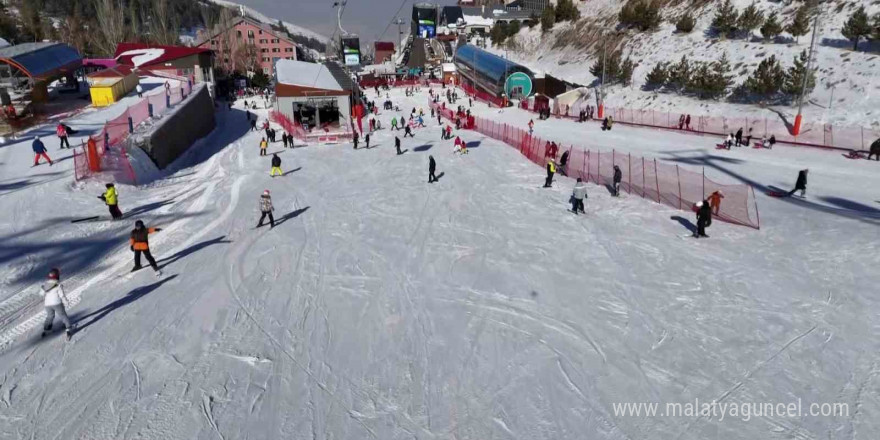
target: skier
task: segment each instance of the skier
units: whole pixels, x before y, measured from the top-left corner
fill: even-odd
[[[563,153],[560,160],[560,170],[561,174],[567,176],[567,169],[566,167],[568,162],[569,156],[569,150],[567,150],[563,152]]]
[[[871,145],[867,159],[870,160],[872,156],[876,156],[877,157],[876,161],[880,161],[880,138],[876,139]]]
[[[257,226],[257,228],[262,227],[264,219],[268,216],[270,223],[270,228],[274,228],[275,223],[274,221],[274,217],[272,213],[274,210],[270,196],[270,192],[267,188],[262,194],[260,200],[260,206],[261,216]]]
[[[614,170],[613,177],[613,188],[615,197],[619,197],[620,184],[622,179],[622,172],[618,165],[614,165],[613,170]]]
[[[433,183],[438,180],[437,179],[435,175],[436,165],[435,160],[432,155],[429,155],[429,183]]]
[[[70,145],[68,139],[68,133],[66,127],[62,124],[60,122],[56,128],[56,134],[60,141],[60,149],[64,149],[65,147],[69,149]]]
[[[709,201],[705,200],[696,203],[695,208],[696,206],[697,229],[692,237],[697,238],[703,237],[708,238],[710,237],[705,233],[705,228],[711,226],[711,221],[712,213]]]
[[[393,117],[391,121],[391,130],[397,131],[398,129],[398,122],[396,117]]]
[[[789,197],[799,190],[801,192],[800,196],[805,198],[805,194],[807,185],[807,178],[809,169],[800,170],[798,176],[796,183],[795,188],[788,193]]]
[[[771,135],[771,136],[768,142],[770,143],[765,145],[766,148],[771,148],[771,150],[773,146],[776,142],[776,140],[775,135]],[[767,146],[768,145],[770,146]]]
[[[395,146],[397,154],[398,155],[399,155],[403,154],[401,150],[401,142],[399,138],[400,137],[395,137]]]
[[[442,118],[442,116],[439,110],[438,109],[437,114],[438,125],[443,125]]]
[[[251,119],[251,114],[249,110],[246,110],[246,117],[249,122]]]
[[[34,164],[33,166],[39,165],[39,159],[41,156],[47,160],[51,167],[54,164],[47,154],[47,151],[39,136],[36,136],[32,144],[32,148],[35,154]]]
[[[141,85],[139,83],[136,87],[136,92],[139,98],[142,98],[143,96],[143,89]]]
[[[365,135],[365,148],[368,149],[370,148],[370,135],[369,133]]]
[[[533,133],[534,122],[531,118],[528,124],[529,130],[529,134],[532,135]]]
[[[268,144],[266,140],[266,138],[262,138],[260,144],[260,156],[264,156],[267,155],[267,150]]]
[[[271,160],[271,165],[270,176],[274,178],[276,174],[282,176],[284,175],[281,169],[281,161],[280,157],[278,157],[277,153],[273,153],[273,156]]]
[[[251,120],[250,121],[251,127],[251,131],[258,131],[257,128],[257,119],[255,118]]]
[[[581,178],[577,178],[577,182],[573,189],[572,198],[572,210],[576,215],[578,212],[585,213],[584,204],[584,200],[587,196],[586,190],[586,186],[583,182]]]
[[[288,141],[287,134],[286,132],[282,134],[282,138],[283,146],[285,149],[288,148]]]
[[[714,215],[718,215],[720,208],[721,199],[725,198],[723,194],[720,190],[712,192],[708,198],[709,203]]]
[[[101,195],[97,197],[105,202],[114,221],[123,217],[122,213],[118,207],[118,196],[117,192],[113,183],[106,183],[106,191]]]
[[[359,135],[357,131],[353,132],[353,145],[355,150],[357,149],[359,141]]]
[[[743,129],[739,128],[735,135],[735,145],[739,148],[742,144]]]
[[[726,149],[730,150],[731,146],[732,146],[734,141],[733,134],[729,133],[723,144],[724,145]]]
[[[420,115],[418,118],[418,126],[421,127],[426,127],[423,120],[423,117]]]
[[[61,320],[65,328],[66,338],[69,340],[72,334],[73,329],[69,318],[66,312],[64,303],[69,301],[64,292],[60,280],[60,270],[56,268],[52,268],[48,275],[48,280],[40,286],[40,295],[44,297],[44,308],[46,315],[41,338],[45,337],[52,329],[55,316],[57,314]]]
[[[151,254],[148,241],[148,235],[162,230],[161,228],[146,228],[144,224],[141,220],[137,220],[135,226],[130,235],[130,250],[134,252],[134,261],[135,265],[131,272],[134,272],[142,268],[140,258],[142,253],[157,275],[161,277],[161,273],[155,260]]]
[[[684,128],[685,122],[685,115],[683,114],[681,114],[678,122],[679,130],[681,130]]]
[[[404,137],[411,136],[409,137],[414,137],[414,135],[410,126],[408,124],[405,128],[405,132]]]
[[[446,139],[452,139],[452,135],[451,137],[452,131],[452,127],[448,124],[447,123],[446,130]]]
[[[454,153],[467,154],[466,144],[461,140],[462,139],[458,136],[457,135],[454,141]]]
[[[546,177],[544,188],[548,188],[552,186],[553,175],[556,171],[555,163],[552,159],[547,161],[547,167],[546,165],[547,173],[547,179]]]
[[[743,145],[747,147],[750,146],[753,135],[753,129],[751,126],[748,131],[748,134],[745,141],[744,140]]]

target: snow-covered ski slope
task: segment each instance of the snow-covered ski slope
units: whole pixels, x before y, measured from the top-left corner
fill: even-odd
[[[552,189],[541,189],[545,173],[509,147],[464,131],[471,154],[453,157],[451,141],[440,142],[436,120],[403,141],[407,153],[396,157],[388,129],[373,135],[371,150],[353,150],[350,145],[320,146],[281,151],[283,178],[269,178],[269,157],[258,157],[260,133],[248,132],[242,109],[219,112],[218,129],[177,165],[178,171],[144,188],[121,188],[120,204],[125,213],[145,206],[137,217],[165,229],[151,236],[151,246],[165,273],[159,280],[148,270],[128,276],[127,232],[133,222],[72,225],[66,219],[104,211],[95,198],[101,183],[72,186],[68,177],[49,182],[48,167],[29,169],[29,145],[0,147],[0,170],[22,182],[15,193],[0,195],[2,266],[31,269],[5,272],[4,294],[39,279],[52,264],[61,267],[67,291],[80,300],[70,311],[81,327],[69,343],[57,336],[41,340],[36,327],[14,338],[0,355],[0,438],[447,439],[679,439],[876,438],[878,431],[878,354],[877,241],[877,163],[844,160],[837,152],[785,149],[715,153],[713,139],[617,126],[602,138],[597,126],[550,121],[536,124],[545,138],[601,142],[625,151],[667,153],[686,161],[712,158],[706,175],[736,181],[736,175],[788,188],[800,163],[812,168],[808,199],[760,199],[762,230],[714,223],[706,240],[680,239],[693,216],[630,195],[612,199],[604,188],[590,186],[586,217],[566,212],[572,181],[561,178]],[[615,415],[613,404],[630,402],[685,403],[695,400],[730,403],[847,403],[849,414],[835,417],[632,417]],[[258,197],[265,188],[272,192],[278,226],[256,229]],[[36,303],[2,326],[1,338],[13,333],[41,308]],[[401,108],[424,107],[427,97],[406,98],[392,91]],[[427,184],[428,154],[436,158],[440,182]],[[516,111],[493,116],[516,121]],[[69,174],[70,160],[56,165]],[[388,128],[391,112],[379,116]]]

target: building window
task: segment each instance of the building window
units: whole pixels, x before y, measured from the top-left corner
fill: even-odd
[[[272,52],[275,53],[276,53],[280,52],[280,49],[278,48],[272,48]]]
[[[284,52],[293,52],[293,48],[288,47],[284,49]]]
[[[270,51],[266,48],[262,48],[261,51],[261,53],[267,53]]]
[[[274,39],[273,38],[272,43],[280,43],[280,39]]]
[[[211,46],[216,45],[216,40],[211,40],[211,45],[213,45]]]
[[[259,30],[258,32],[261,36],[262,34],[262,30]]]
[[[260,39],[260,43],[262,44],[266,44],[267,43],[267,39]]]
[[[239,31],[237,31],[237,38],[240,39],[241,39],[242,35],[242,33],[239,29]]]
[[[266,57],[262,57],[262,61],[265,62],[269,62],[270,60],[270,58]]]
[[[270,69],[264,67],[263,69],[263,73],[268,75],[270,73]]]

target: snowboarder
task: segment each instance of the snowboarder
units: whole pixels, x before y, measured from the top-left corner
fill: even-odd
[[[614,168],[613,179],[613,188],[615,197],[619,197],[620,193],[620,185],[622,178],[622,172],[618,165],[614,165],[613,170]]]
[[[32,144],[32,148],[35,154],[34,164],[33,166],[39,165],[39,160],[41,156],[47,160],[51,167],[54,164],[47,154],[47,151],[39,136],[36,136]]]
[[[696,206],[697,229],[694,233],[693,238],[699,238],[701,237],[710,238],[705,232],[705,228],[711,226],[711,221],[712,213],[709,201],[705,200],[696,203],[695,208]]]
[[[547,179],[546,177],[544,188],[548,188],[552,186],[552,182],[554,174],[556,171],[556,167],[555,163],[552,159],[547,161],[547,167],[546,165],[547,173]]]
[[[436,164],[435,160],[432,155],[429,155],[429,183],[433,183],[438,180],[437,179],[435,175],[436,168]]]
[[[270,223],[270,228],[274,228],[275,223],[274,221],[274,217],[272,213],[274,210],[270,196],[270,192],[267,188],[262,194],[260,200],[260,206],[261,216],[257,226],[257,228],[262,227],[264,219],[268,216]]]
[[[70,303],[64,292],[60,279],[60,270],[56,268],[52,268],[49,273],[47,281],[41,285],[39,294],[44,297],[44,308],[46,315],[41,338],[46,336],[52,329],[55,316],[57,314],[61,320],[65,328],[66,337],[69,341],[73,331],[71,322],[66,312],[64,303]]]
[[[723,194],[720,190],[712,192],[708,198],[709,203],[714,215],[718,215],[720,208],[721,199],[725,198]]]
[[[359,135],[357,131],[353,132],[353,146],[355,150],[357,149],[359,141]]]
[[[585,213],[584,200],[587,196],[586,190],[586,186],[583,182],[581,178],[577,178],[577,182],[573,189],[572,198],[572,210],[576,215],[578,212]]]
[[[789,196],[793,195],[797,191],[801,192],[800,196],[805,198],[805,194],[807,185],[807,178],[809,169],[800,170],[798,176],[794,189],[788,193]]]
[[[278,157],[277,153],[273,153],[273,156],[271,160],[271,165],[270,176],[274,178],[276,174],[283,177],[283,173],[281,169],[281,161],[280,157]]]
[[[68,133],[66,127],[62,124],[60,122],[56,128],[56,134],[60,141],[60,149],[68,148],[69,150],[70,146],[68,139]]]
[[[105,202],[114,221],[123,217],[122,213],[118,207],[118,195],[115,187],[113,183],[106,183],[106,191],[101,195],[97,197]]]
[[[739,148],[742,144],[743,129],[739,128],[735,135],[735,145]]]
[[[267,155],[267,150],[268,144],[266,140],[266,138],[262,138],[260,144],[260,156],[264,156]]]
[[[409,137],[414,137],[414,135],[410,126],[408,124],[405,128],[405,132],[404,137],[411,136]]]
[[[876,139],[871,145],[867,159],[870,160],[872,156],[876,156],[877,157],[876,161],[880,161],[880,138]]]
[[[567,150],[563,152],[563,153],[560,160],[560,172],[565,176],[567,176],[567,165],[569,157],[569,150]]]
[[[161,272],[155,260],[151,254],[148,241],[148,235],[163,230],[160,228],[146,228],[144,224],[141,220],[137,220],[135,226],[130,235],[130,250],[134,252],[134,261],[135,265],[132,270],[132,272],[142,269],[140,258],[142,253],[157,275],[161,277]]]

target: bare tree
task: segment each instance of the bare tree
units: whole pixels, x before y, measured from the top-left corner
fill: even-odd
[[[180,18],[169,4],[169,0],[153,0],[149,25],[150,25],[151,40],[160,45],[176,45],[180,43]]]
[[[61,22],[58,29],[59,33],[59,37],[61,41],[75,48],[80,54],[85,54],[87,50],[89,41],[89,31],[87,23],[77,11],[74,14],[67,17]]]
[[[118,43],[122,42],[126,39],[127,33],[125,23],[125,13],[122,7],[114,0],[94,0],[97,22],[97,29],[91,33],[93,47],[101,54],[108,56],[114,54]]]
[[[215,60],[225,72],[230,73],[237,71],[243,71],[246,69],[245,58],[246,46],[241,36],[238,36],[234,28],[236,22],[236,18],[231,10],[227,8],[223,8],[214,31],[208,34],[208,38],[216,34],[217,48],[218,55],[215,56]]]

